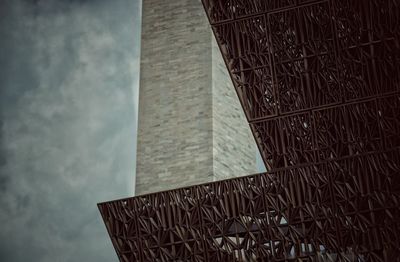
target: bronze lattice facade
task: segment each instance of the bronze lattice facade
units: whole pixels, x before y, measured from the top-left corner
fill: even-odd
[[[119,257],[121,261],[389,261],[400,261],[400,2],[396,0],[336,0],[316,1],[294,0],[203,0],[205,9],[246,115],[268,169],[266,173],[179,189],[99,204],[99,208]]]

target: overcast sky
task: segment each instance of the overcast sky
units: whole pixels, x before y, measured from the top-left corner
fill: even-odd
[[[82,261],[91,262],[118,261],[95,203],[134,195],[137,108],[139,69],[141,0],[0,0],[0,252],[0,262],[71,262]],[[259,170],[263,166],[258,155]]]
[[[53,262],[64,261],[118,261],[96,207],[96,202],[131,196],[134,188],[136,120],[137,107],[140,33],[140,0],[0,0],[0,206],[0,261],[8,262],[27,261]]]

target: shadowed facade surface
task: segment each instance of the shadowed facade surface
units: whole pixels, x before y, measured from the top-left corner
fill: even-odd
[[[400,23],[400,3],[394,0],[388,1],[334,0],[328,1],[202,0],[211,25],[250,125],[269,171],[265,173],[98,204],[119,258],[123,261],[400,261]]]

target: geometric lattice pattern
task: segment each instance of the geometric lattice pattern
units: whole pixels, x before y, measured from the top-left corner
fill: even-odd
[[[329,1],[279,0],[203,0],[204,4],[215,34],[250,124],[255,135],[267,166],[270,169],[293,166],[382,150],[400,145],[398,104],[400,88],[400,2],[396,0],[333,0]],[[392,113],[382,114],[389,107],[394,107]],[[382,127],[390,122],[391,127]]]
[[[377,154],[365,154],[359,157],[352,157],[294,168],[287,168],[272,172],[147,195],[100,204],[99,207],[114,245],[121,261],[376,261],[399,261],[400,247],[400,182],[400,149]]]
[[[323,1],[295,0],[203,0],[206,12],[240,100],[268,170],[267,173],[238,178],[99,204],[99,208],[118,255],[121,261],[393,261],[400,261],[400,2],[396,0],[327,0]]]

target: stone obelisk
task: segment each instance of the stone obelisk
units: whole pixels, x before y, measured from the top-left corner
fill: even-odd
[[[136,185],[136,195],[164,190],[227,178],[256,173],[256,146],[226,68],[211,31],[200,0],[176,0],[172,1],[154,0],[144,0],[142,10],[141,73],[140,82]]]

